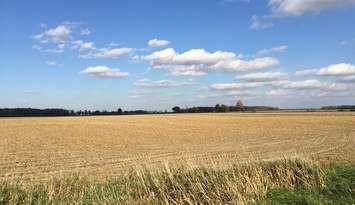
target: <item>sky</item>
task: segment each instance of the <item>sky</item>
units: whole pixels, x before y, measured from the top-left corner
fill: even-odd
[[[64,108],[68,109],[113,110],[120,108],[127,110],[141,109],[150,110],[169,110],[176,105],[181,107],[204,106],[213,106],[218,103],[232,105],[240,98],[246,105],[265,105],[283,108],[317,107],[331,105],[355,104],[355,0],[143,0],[108,0],[104,1],[68,0],[55,1],[39,0],[32,1],[0,0],[0,107]]]

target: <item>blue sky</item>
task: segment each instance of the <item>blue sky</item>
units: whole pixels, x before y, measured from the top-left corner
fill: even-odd
[[[232,104],[238,99],[242,99],[246,105],[267,105],[283,107],[313,107],[336,104],[355,104],[355,0],[202,0],[186,1],[182,0],[120,1],[40,1],[30,1],[2,0],[0,4],[0,51],[1,55],[0,68],[0,107],[55,107],[75,109],[88,109],[111,110],[120,107],[126,109],[170,110],[174,105],[184,106],[212,106],[217,103]]]

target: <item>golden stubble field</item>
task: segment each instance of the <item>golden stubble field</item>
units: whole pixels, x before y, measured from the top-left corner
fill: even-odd
[[[145,165],[153,167],[163,163],[178,164],[219,164],[258,159],[274,159],[292,155],[303,156],[326,161],[342,160],[355,161],[355,113],[320,113],[254,113],[198,114],[113,116],[67,117],[17,118],[0,118],[0,179],[45,179],[71,173],[76,173],[100,176],[110,176],[131,168],[137,166]]]

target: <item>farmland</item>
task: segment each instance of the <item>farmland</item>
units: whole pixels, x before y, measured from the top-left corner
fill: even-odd
[[[116,116],[80,117],[6,118],[0,118],[0,179],[45,180],[51,178],[73,173],[90,176],[101,177],[114,176],[126,170],[142,166],[155,168],[164,164],[197,166],[202,165],[211,165],[221,167],[234,162],[251,161],[258,159],[267,160],[273,160],[290,156],[295,156],[310,158],[321,162],[344,161],[355,162],[355,113],[270,113],[246,113],[236,114],[232,113],[220,114],[187,114]]]

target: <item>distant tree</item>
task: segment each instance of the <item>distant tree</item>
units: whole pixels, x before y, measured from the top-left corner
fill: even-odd
[[[173,112],[180,113],[181,112],[181,108],[177,106],[176,106],[172,108]]]
[[[192,113],[198,113],[199,111],[198,107],[193,107],[191,110]]]
[[[228,106],[224,105],[223,103],[220,107],[220,112],[228,112],[229,110]]]
[[[120,107],[117,111],[117,114],[120,115],[122,114],[122,109]]]
[[[215,112],[220,112],[220,110],[221,106],[218,104],[216,104],[215,107]]]
[[[236,104],[236,107],[238,111],[244,111],[245,110],[244,105],[241,100],[238,100]]]

